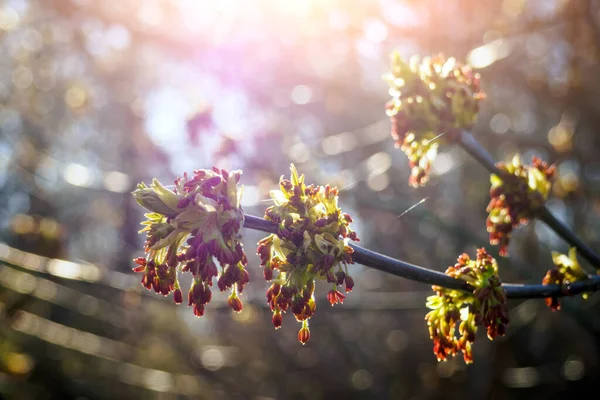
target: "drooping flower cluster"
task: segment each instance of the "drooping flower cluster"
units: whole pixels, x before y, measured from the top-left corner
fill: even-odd
[[[574,282],[587,279],[588,277],[579,265],[577,258],[577,251],[575,247],[572,247],[567,255],[556,252],[552,252],[552,257],[555,267],[548,270],[542,281],[543,285],[557,284],[563,286],[563,288],[568,294],[568,286]],[[557,297],[550,297],[545,299],[547,306],[551,308],[554,311],[560,310],[560,303]],[[587,299],[588,294],[584,292],[583,298]]]
[[[474,123],[478,115],[479,103],[485,96],[480,90],[479,75],[475,73],[467,66],[459,64],[454,58],[446,58],[441,55],[422,58],[412,57],[407,64],[396,51],[392,55],[392,71],[383,77],[390,87],[389,92],[392,98],[386,105],[386,113],[391,118],[392,136],[396,143],[407,156],[411,170],[409,184],[414,187],[422,186],[427,182],[432,163],[436,156],[439,143],[455,136],[456,130],[470,128]]]
[[[542,161],[537,157],[533,157],[531,165],[522,165],[519,155],[515,155],[510,163],[497,163],[498,168],[506,174],[501,177],[492,173],[491,178],[490,201],[487,207],[489,214],[486,222],[487,230],[490,235],[490,244],[500,246],[499,253],[503,256],[507,256],[509,242],[512,230],[522,224],[526,224],[545,203],[548,197],[551,187],[551,182],[555,173],[555,168]]]
[[[501,286],[496,260],[489,255],[483,247],[477,251],[476,260],[471,260],[467,254],[463,254],[458,258],[457,263],[446,270],[446,274],[456,279],[461,279],[468,283],[473,289],[472,293],[435,286],[432,287],[436,294],[428,297],[426,306],[432,310],[425,317],[434,346],[433,351],[439,361],[443,361],[461,351],[466,363],[472,363],[472,345],[475,340],[478,326],[486,327],[488,339],[492,340],[496,337],[504,335],[509,322],[505,291]],[[460,338],[456,335],[457,327]]]
[[[291,180],[280,178],[280,190],[270,191],[275,204],[266,210],[265,219],[279,224],[277,234],[271,234],[259,242],[257,251],[260,257],[265,279],[273,282],[267,292],[267,299],[273,313],[272,321],[276,329],[282,326],[282,314],[289,310],[302,325],[298,335],[299,341],[304,344],[310,339],[308,321],[316,309],[314,294],[316,279],[326,280],[333,285],[326,298],[332,305],[344,302],[345,296],[337,287],[345,284],[345,292],[350,292],[355,284],[347,269],[347,264],[353,263],[352,257],[353,249],[347,245],[347,239],[358,240],[356,233],[350,229],[351,217],[347,214],[342,213],[338,205],[338,190],[329,186],[307,186],[304,182],[304,175],[299,176],[293,164],[291,170]]]
[[[135,259],[137,266],[134,271],[143,273],[142,285],[166,296],[173,290],[175,303],[184,301],[178,279],[178,272],[190,272],[194,277],[188,293],[188,306],[193,306],[195,316],[204,315],[205,306],[212,298],[213,278],[218,277],[217,285],[220,291],[231,289],[229,304],[234,311],[241,312],[242,304],[238,296],[248,282],[249,276],[245,268],[247,261],[240,240],[240,232],[245,218],[240,203],[242,188],[238,187],[241,171],[228,172],[214,167],[212,170],[196,170],[191,178],[187,174],[175,180],[175,187],[172,192],[155,179],[149,187],[143,183],[132,193],[139,204],[151,212],[146,214],[147,220],[142,223],[147,236],[144,248],[146,256]],[[221,273],[215,262],[215,258],[221,266]]]

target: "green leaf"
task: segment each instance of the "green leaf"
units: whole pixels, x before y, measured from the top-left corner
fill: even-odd
[[[174,193],[165,187],[155,178],[152,183],[152,188],[161,200],[166,205],[173,210],[177,210],[177,205],[179,201],[179,197]]]

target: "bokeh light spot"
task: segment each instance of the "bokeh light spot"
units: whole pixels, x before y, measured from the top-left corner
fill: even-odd
[[[579,358],[575,357],[569,357],[563,365],[562,370],[562,374],[566,380],[573,381],[579,380],[583,378],[585,371],[585,366],[583,362]]]
[[[454,167],[455,163],[453,158],[449,153],[438,154],[434,161],[432,167],[434,172],[439,175],[444,174],[448,172]]]
[[[566,152],[571,150],[573,143],[572,144],[573,131],[562,124],[558,124],[558,125],[550,129],[548,135],[548,141],[557,151],[562,152]]]
[[[504,14],[510,17],[516,17],[520,15],[523,11],[525,6],[525,0],[504,0],[502,5],[502,9]]]
[[[515,388],[523,388],[534,387],[539,383],[540,379],[540,373],[536,368],[532,367],[524,367],[520,368],[507,368],[503,374],[502,379],[503,383],[508,387]]]
[[[130,42],[130,34],[128,29],[122,25],[118,24],[114,24],[109,27],[106,31],[104,37],[108,45],[118,50],[124,50],[129,46]]]
[[[27,89],[32,85],[33,81],[33,74],[29,68],[22,66],[15,69],[12,74],[12,81],[15,87],[19,89]]]
[[[17,26],[19,22],[19,16],[15,10],[10,7],[6,6],[0,9],[0,29],[7,30],[5,31],[11,30]]]
[[[369,172],[384,172],[388,170],[391,166],[391,156],[386,152],[378,152],[367,159],[366,164],[367,168]]]
[[[73,109],[77,109],[81,107],[86,103],[87,97],[86,91],[82,87],[78,86],[71,86],[67,91],[65,95],[65,101],[69,107]]]
[[[29,274],[20,274],[16,276],[14,282],[14,286],[13,284],[14,289],[20,293],[26,293],[24,294],[30,293],[34,291],[37,285],[38,281],[35,277]]]
[[[381,21],[377,19],[370,19],[364,23],[364,33],[366,38],[371,41],[377,43],[383,42],[387,38],[388,34],[388,30],[385,24]]]
[[[156,370],[149,370],[143,375],[143,380],[146,387],[152,390],[161,392],[165,392],[169,391],[172,387],[173,383],[172,375],[164,371]]]
[[[306,162],[310,159],[310,154],[311,152],[309,147],[305,143],[301,142],[294,143],[289,149],[288,154],[291,160],[295,162],[300,164]]]
[[[322,144],[323,152],[328,155],[335,155],[344,152],[350,151],[354,149],[357,145],[357,141],[356,137],[353,133],[349,132],[344,132],[339,134],[328,136],[323,139]]]
[[[131,185],[130,179],[128,175],[118,171],[110,171],[105,174],[104,179],[104,185],[106,189],[110,191],[119,193],[123,193],[129,190]]]
[[[70,163],[64,170],[63,175],[65,180],[69,183],[75,186],[86,187],[90,186],[93,182],[94,178],[92,171],[86,167],[80,164]]]
[[[205,368],[209,370],[214,371],[218,370],[224,366],[225,362],[225,356],[219,348],[215,347],[207,347],[201,354],[201,360],[202,364]]]
[[[54,275],[65,278],[70,279],[76,279],[80,277],[81,273],[81,267],[79,264],[68,261],[57,259],[51,259],[48,264],[48,272]]]
[[[31,216],[23,214],[18,214],[13,218],[12,223],[12,229],[14,233],[19,234],[25,234],[29,233],[33,231],[35,227],[35,220]]]
[[[499,114],[494,115],[490,121],[490,127],[495,133],[502,134],[506,133],[511,127],[511,119],[507,115],[502,113],[497,113]]]
[[[60,230],[60,226],[57,221],[51,218],[42,218],[40,222],[39,227],[40,232],[45,238],[52,239],[58,236]]]
[[[389,183],[389,178],[387,173],[377,173],[375,172],[368,175],[367,184],[370,189],[374,191],[381,191],[388,187]]]
[[[3,363],[7,369],[8,373],[15,375],[23,375],[28,373],[32,368],[34,364],[32,358],[25,354],[10,352],[4,355],[3,359]]]
[[[467,57],[468,64],[475,68],[481,69],[489,66],[499,60],[506,57],[511,53],[512,47],[508,42],[501,38],[484,45],[471,50]]]
[[[255,319],[256,315],[256,309],[250,304],[245,304],[242,311],[238,313],[234,312],[230,314],[236,323],[250,323]]]
[[[392,351],[399,352],[403,350],[407,347],[409,340],[408,336],[406,332],[402,330],[392,330],[388,335],[386,339],[386,344]]]
[[[353,373],[351,379],[352,384],[356,389],[361,390],[366,390],[372,386],[373,380],[371,373],[364,369],[360,369]]]
[[[249,207],[258,205],[260,201],[260,192],[258,186],[254,185],[244,185],[243,194],[241,204],[244,207]]]
[[[26,30],[21,39],[21,43],[24,49],[31,52],[37,52],[42,48],[43,44],[43,39],[41,35],[37,30],[31,28]]]
[[[291,93],[291,100],[295,103],[301,105],[307,104],[311,101],[313,94],[312,90],[308,86],[304,85],[299,85],[294,87]]]

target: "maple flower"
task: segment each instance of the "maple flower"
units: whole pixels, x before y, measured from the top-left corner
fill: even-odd
[[[577,260],[577,251],[575,247],[571,247],[567,255],[552,251],[552,259],[555,266],[554,268],[548,270],[542,281],[543,285],[557,284],[563,286],[563,290],[567,293],[569,293],[568,286],[574,282],[584,280],[588,278],[587,274],[582,269]],[[560,310],[561,306],[557,297],[549,297],[545,299],[547,306],[551,308],[554,311]],[[583,293],[582,296],[584,299],[588,299],[588,293]]]
[[[265,219],[279,224],[277,232],[268,236],[258,242],[257,253],[260,257],[265,279],[273,282],[267,292],[267,300],[273,313],[273,323],[276,329],[282,325],[282,314],[290,310],[302,325],[298,338],[303,344],[311,337],[307,322],[317,309],[314,294],[316,280],[325,280],[333,286],[327,297],[331,305],[343,302],[345,295],[338,291],[336,287],[344,285],[346,292],[350,292],[355,284],[352,278],[348,273],[347,264],[353,264],[352,256],[353,250],[346,242],[350,239],[358,242],[357,234],[349,227],[352,219],[348,214],[344,214],[338,206],[338,189],[328,186],[307,186],[304,182],[304,175],[299,176],[293,164],[291,164],[291,180],[280,178],[280,189],[271,191],[274,204],[265,211]]]
[[[555,168],[542,161],[537,157],[533,157],[531,166],[522,164],[519,155],[515,155],[510,163],[498,163],[497,167],[505,174],[501,177],[495,174],[491,174],[490,202],[487,207],[488,217],[486,221],[486,226],[490,236],[490,244],[500,246],[499,253],[503,256],[508,256],[508,247],[512,230],[522,224],[527,224],[530,219],[534,217],[537,211],[544,206],[551,188],[551,182],[555,173]]]
[[[206,305],[212,297],[213,278],[218,278],[218,288],[222,291],[230,289],[232,293],[228,303],[235,312],[243,309],[239,295],[250,278],[246,269],[247,260],[240,241],[240,232],[245,218],[240,203],[243,187],[238,187],[241,171],[228,172],[217,168],[211,170],[196,170],[191,177],[186,174],[175,180],[175,189],[169,190],[155,178],[150,186],[141,182],[132,194],[138,203],[150,212],[144,215],[148,219],[141,224],[146,226],[139,233],[146,233],[145,257],[136,258],[134,271],[143,273],[142,285],[164,295],[174,292],[174,301],[178,304],[184,300],[179,284],[178,275],[183,272],[190,272],[194,277],[188,293],[188,306],[193,306],[195,316],[202,316]],[[220,273],[215,260],[220,264]]]
[[[482,248],[477,251],[477,256],[474,261],[466,254],[462,254],[455,265],[448,268],[446,274],[456,279],[465,280],[473,289],[472,293],[436,286],[432,287],[436,294],[428,297],[426,305],[432,310],[425,317],[431,338],[434,344],[433,351],[439,361],[443,361],[461,351],[466,363],[473,363],[472,346],[475,340],[478,327],[483,325],[486,329],[488,338],[492,340],[498,336],[504,336],[509,320],[505,293],[498,275],[497,262]]]
[[[386,114],[390,117],[392,128],[391,133],[396,145],[408,156],[411,171],[409,184],[414,187],[422,186],[427,182],[432,164],[437,154],[439,144],[455,138],[458,130],[470,128],[475,122],[479,111],[479,102],[486,97],[480,89],[480,77],[467,66],[459,63],[453,58],[446,58],[442,55],[420,59],[414,55],[407,64],[398,53],[394,51],[391,55],[392,69],[382,77],[390,86],[389,93],[392,98],[386,105]]]
[[[298,339],[303,345],[307,343],[310,338],[310,332],[307,319],[302,322],[302,327],[299,331],[298,335]]]

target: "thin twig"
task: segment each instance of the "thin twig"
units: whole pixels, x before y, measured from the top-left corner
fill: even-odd
[[[459,142],[462,147],[474,158],[488,170],[489,172],[500,176],[505,173],[496,166],[496,162],[490,153],[476,140],[472,134],[466,131],[461,131]]]
[[[548,209],[544,207],[539,211],[538,218],[541,220],[566,241],[577,248],[578,253],[592,264],[596,269],[600,268],[600,256],[577,236],[574,233],[569,227],[555,217]]]
[[[443,273],[418,266],[380,254],[353,244],[350,244],[354,251],[352,257],[355,262],[372,268],[398,276],[411,280],[428,284],[442,286],[451,289],[456,289],[466,291],[473,291],[466,282],[451,277]]]
[[[594,275],[585,280],[575,282],[567,286],[563,287],[559,285],[525,284],[514,284],[506,283],[501,285],[505,290],[508,297],[511,298],[518,298],[522,299],[527,298],[536,298],[559,297],[572,296],[580,293],[596,291],[600,289],[600,275]]]
[[[542,221],[567,242],[572,246],[576,247],[579,253],[583,257],[596,269],[600,269],[600,256],[591,248],[587,245],[567,226],[559,220],[544,206],[537,212],[537,217]],[[470,132],[462,131],[460,136],[459,143],[466,151],[491,173],[501,176],[505,175],[504,171],[500,170],[496,165],[495,161],[491,155],[474,137]],[[595,273],[595,270],[589,273]]]
[[[472,288],[465,282],[448,276],[443,273],[415,265],[383,255],[350,243],[354,251],[352,258],[356,263],[394,275],[415,281],[447,288],[471,292]],[[600,289],[600,276],[593,276],[586,280],[576,282],[568,286],[533,284],[529,285],[515,284],[502,284],[509,298],[530,298],[563,297]],[[277,233],[277,225],[271,222],[252,215],[245,215],[245,228],[271,233]]]

